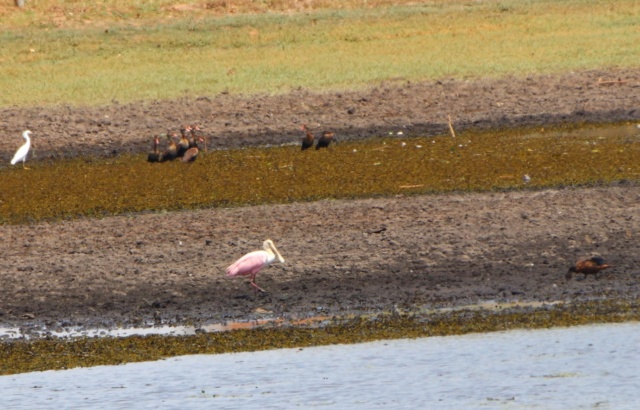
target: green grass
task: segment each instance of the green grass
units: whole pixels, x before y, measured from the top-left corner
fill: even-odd
[[[74,159],[30,164],[31,169],[25,171],[19,166],[0,169],[3,188],[0,192],[0,224],[72,218],[80,216],[100,216],[133,212],[235,206],[317,200],[323,198],[357,198],[385,195],[472,191],[523,188],[522,175],[529,174],[532,179],[526,188],[535,188],[606,183],[625,179],[640,181],[640,140],[635,136],[615,135],[599,136],[597,129],[583,136],[562,135],[552,130],[532,135],[532,129],[460,134],[455,140],[448,136],[404,139],[386,138],[335,144],[326,150],[300,152],[300,146],[215,151],[202,155],[193,165],[177,162],[149,164],[143,155],[118,157],[114,159]]]
[[[125,12],[119,21],[109,14],[106,23],[77,24],[67,28],[55,28],[32,16],[36,24],[0,32],[0,106],[56,104],[106,104],[114,100],[122,102],[219,93],[280,93],[299,87],[321,90],[361,88],[387,79],[400,78],[415,81],[454,77],[480,77],[552,72],[608,67],[636,67],[640,50],[640,32],[637,28],[638,1],[622,0],[614,4],[598,1],[544,1],[507,0],[500,2],[440,2],[406,6],[340,10],[322,10],[288,15],[271,13],[231,16],[213,16],[201,13],[194,17],[165,18],[160,6],[150,6],[149,15],[157,18],[137,20]]]

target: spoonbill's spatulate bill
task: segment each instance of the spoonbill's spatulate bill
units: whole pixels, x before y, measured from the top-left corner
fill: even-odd
[[[283,264],[285,261],[275,246],[272,240],[268,239],[263,242],[263,250],[251,252],[243,256],[227,268],[227,276],[250,276],[250,284],[256,289],[262,292],[266,292],[256,284],[255,279],[256,276],[261,269],[269,265],[277,259]]]
[[[31,143],[29,135],[33,133],[29,130],[25,130],[22,135],[26,141],[17,151],[11,161],[11,165],[14,165],[22,160],[24,170],[29,168],[25,166],[25,164],[27,155],[29,151]]]

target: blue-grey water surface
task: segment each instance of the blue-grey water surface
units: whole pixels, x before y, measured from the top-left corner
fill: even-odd
[[[143,408],[176,409],[266,409],[270,408],[391,409],[637,409],[640,402],[640,322],[544,330],[520,330],[472,335],[384,341],[360,344],[228,354],[183,356],[154,362],[30,373],[0,377],[0,408],[14,409],[56,408],[63,409],[87,408],[120,409]]]

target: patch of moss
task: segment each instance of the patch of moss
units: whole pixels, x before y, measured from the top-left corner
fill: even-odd
[[[323,327],[284,326],[237,330],[226,332],[197,334],[193,336],[135,336],[124,338],[109,338],[52,339],[29,341],[22,340],[5,341],[0,344],[0,374],[11,374],[25,372],[156,360],[173,356],[193,354],[211,354],[284,348],[295,348],[346,343],[357,343],[385,339],[456,335],[478,332],[488,332],[512,329],[533,329],[601,323],[612,323],[640,320],[640,299],[630,300],[604,300],[555,305],[536,308],[524,307],[513,307],[502,310],[462,310],[431,314],[419,314],[397,315],[382,314],[369,318],[361,317],[344,321],[335,320]]]
[[[195,163],[185,164],[180,162],[146,163],[146,154],[108,159],[78,159],[30,164],[30,170],[13,167],[0,170],[3,188],[0,192],[0,224],[14,224],[35,221],[113,215],[131,212],[221,207],[317,200],[323,198],[355,198],[386,195],[551,187],[605,183],[621,180],[640,181],[640,140],[623,136],[594,137],[593,133],[583,136],[559,136],[560,129],[534,132],[528,129],[477,133],[467,132],[454,139],[448,136],[429,138],[380,138],[335,144],[328,149],[301,151],[299,146],[212,151],[202,155]],[[526,186],[522,179],[526,173],[532,178]]]

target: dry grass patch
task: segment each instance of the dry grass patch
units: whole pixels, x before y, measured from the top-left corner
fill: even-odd
[[[133,3],[150,8],[154,18],[146,20],[124,13],[121,22],[91,9],[82,15],[96,15],[86,25],[60,28],[36,20],[19,30],[6,30],[0,34],[0,90],[0,105],[101,104],[156,99],[168,99],[189,95],[209,95],[225,92],[248,94],[286,92],[299,87],[321,90],[357,89],[392,78],[419,81],[450,77],[491,77],[611,67],[635,67],[640,53],[640,31],[634,30],[638,8],[637,1],[623,0],[613,5],[590,1],[544,2],[508,1],[501,2],[450,2],[418,3],[408,6],[315,11],[306,13],[279,14],[275,13],[215,16],[204,15],[164,18],[162,3]]]

